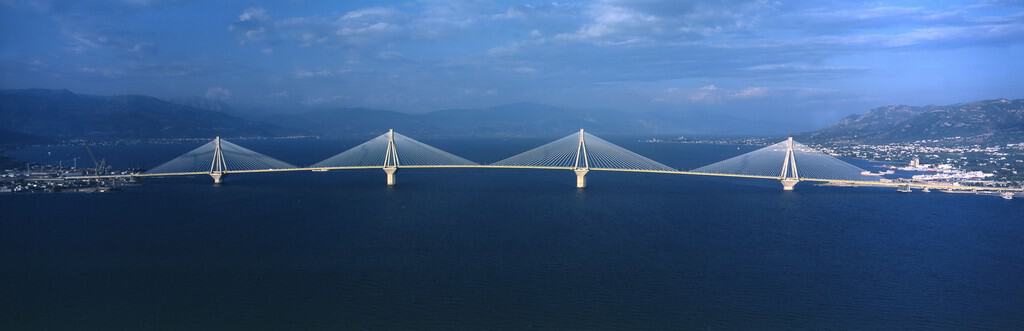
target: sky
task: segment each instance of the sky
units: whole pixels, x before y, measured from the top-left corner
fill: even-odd
[[[845,115],[888,104],[947,104],[985,99],[1024,97],[1024,1],[701,1],[646,0],[628,1],[226,1],[145,0],[47,1],[0,0],[0,88],[64,88],[87,94],[143,94],[166,98],[196,97],[225,102],[236,108],[284,112],[316,108],[365,107],[411,112],[456,108],[474,108],[526,102],[576,108],[630,111],[716,111],[739,118],[792,123],[796,127],[823,126]]]

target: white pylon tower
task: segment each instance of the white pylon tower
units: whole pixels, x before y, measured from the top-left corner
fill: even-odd
[[[221,146],[221,139],[218,135],[214,141],[214,154],[209,174],[213,178],[214,184],[219,184],[222,182],[222,178],[227,170],[226,162],[224,158]]]
[[[395,186],[395,174],[397,171],[400,164],[396,146],[394,140],[394,130],[390,128],[387,134],[388,141],[385,153],[383,169],[387,176],[387,186]]]
[[[575,160],[574,169],[577,178],[576,185],[577,189],[582,189],[586,187],[586,182],[585,175],[590,171],[589,162],[589,157],[588,157],[584,130],[580,128],[577,153]]]
[[[785,191],[792,191],[797,183],[800,181],[793,147],[794,147],[794,142],[792,137],[788,137],[786,145],[786,154],[780,175],[780,180]]]

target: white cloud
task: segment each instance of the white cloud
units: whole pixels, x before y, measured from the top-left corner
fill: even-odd
[[[206,92],[205,96],[207,99],[223,101],[232,98],[232,92],[228,89],[218,86],[213,87],[209,87]]]
[[[294,77],[302,79],[309,78],[321,78],[332,77],[341,75],[349,73],[353,70],[349,69],[338,69],[334,70],[326,69],[317,69],[313,70],[301,69],[294,72]]]
[[[376,22],[368,25],[348,26],[341,27],[335,32],[340,36],[348,37],[359,36],[363,36],[375,34],[381,34],[398,31],[399,27],[386,22]]]
[[[712,84],[710,85],[702,86],[695,91],[689,94],[689,99],[692,101],[716,101],[719,97],[718,91],[720,90],[716,85]]]
[[[376,54],[376,58],[378,59],[385,60],[396,60],[403,59],[404,57],[402,53],[395,51],[381,51]]]
[[[734,97],[739,98],[750,98],[761,97],[767,95],[768,89],[764,87],[749,87],[734,93]]]
[[[518,9],[513,7],[508,7],[505,12],[497,14],[492,15],[491,18],[501,20],[518,19],[523,18],[527,15]]]
[[[245,9],[238,17],[238,22],[258,22],[269,21],[271,17],[267,14],[266,10],[260,7],[251,7]]]
[[[846,74],[866,71],[869,69],[864,67],[845,66],[821,65],[793,62],[788,63],[777,63],[761,64],[745,67],[743,70],[763,75],[811,74],[813,75],[832,74]]]
[[[417,15],[409,18],[405,24],[409,27],[408,31],[412,37],[427,39],[434,39],[442,37],[454,32],[460,32],[474,24],[483,17],[476,7],[471,4],[455,1],[440,1],[436,2],[425,2]]]
[[[346,12],[332,17],[319,15],[290,17],[273,21],[267,12],[261,8],[246,9],[228,29],[239,34],[240,44],[244,45],[259,42],[271,46],[278,46],[283,42],[294,42],[303,47],[321,45],[330,47],[345,46],[353,47],[387,43],[399,36],[403,29],[400,23],[399,13],[391,9],[375,7]],[[265,46],[261,49],[270,48]]]
[[[382,7],[371,7],[347,12],[340,17],[341,20],[348,20],[363,19],[367,17],[384,17],[394,15],[395,11],[391,9]]]
[[[288,91],[277,91],[279,92],[274,92],[266,95],[267,97],[272,98],[286,98],[290,97],[290,92]]]
[[[352,98],[344,95],[329,95],[331,96],[311,97],[307,98],[301,102],[308,106],[319,106],[329,104],[339,104]]]
[[[493,56],[506,56],[515,54],[519,52],[523,46],[523,42],[514,42],[507,44],[493,47],[487,50],[487,54]]]
[[[96,67],[82,67],[77,70],[82,73],[110,78],[123,76],[125,74],[122,70],[114,68]]]
[[[729,89],[720,87],[714,84],[709,84],[695,88],[671,87],[663,89],[655,93],[652,101],[656,103],[683,104],[699,103],[700,104],[729,102],[768,96],[774,90],[767,87],[758,86],[754,86],[737,89]],[[790,94],[794,95],[801,90],[787,88],[783,90],[795,92]]]
[[[498,94],[498,90],[493,88],[484,89],[476,88],[463,88],[462,93],[467,96],[494,96]]]
[[[513,68],[513,71],[518,73],[525,74],[535,74],[539,71],[536,68],[528,66],[521,66]]]
[[[644,14],[630,8],[603,3],[596,3],[586,11],[591,21],[573,32],[557,34],[555,38],[559,40],[582,41],[589,41],[601,44],[625,44],[637,42],[644,38],[635,35],[620,36],[616,39],[612,37],[626,30],[648,27],[658,22],[658,18],[652,15]]]
[[[270,26],[271,18],[265,9],[258,7],[245,8],[236,21],[229,26],[229,31],[238,31],[243,37],[239,42],[244,45],[248,43],[266,41]]]
[[[556,34],[556,40],[586,42],[607,46],[629,46],[633,45],[658,46],[690,42],[720,35],[726,37],[748,34],[756,28],[763,17],[772,13],[780,4],[774,1],[736,1],[714,2],[662,1],[628,1],[605,0],[592,3],[583,11],[586,21],[574,31]]]

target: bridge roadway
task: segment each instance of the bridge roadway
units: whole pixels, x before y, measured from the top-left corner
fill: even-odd
[[[1024,192],[1024,188],[1016,187],[988,187],[957,185],[937,183],[864,181],[808,178],[800,177],[799,181],[825,184],[837,186],[870,187],[896,188],[907,187],[914,189],[946,190],[968,192]],[[765,176],[668,170],[597,168],[588,168],[591,171],[662,174],[719,177],[770,180],[781,180],[780,176]],[[484,165],[408,165],[397,167],[399,169],[520,169],[574,171],[575,167],[531,166]],[[305,167],[274,169],[248,170],[226,170],[222,174],[267,173],[308,171],[317,172],[352,170],[382,169],[382,166],[346,166],[342,167]],[[83,176],[75,176],[63,177],[64,180],[84,180],[103,179],[187,176],[210,175],[209,171],[197,172],[155,173],[150,174],[144,173],[115,175]]]

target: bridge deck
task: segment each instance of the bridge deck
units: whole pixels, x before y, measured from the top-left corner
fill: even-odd
[[[938,183],[869,181],[861,168],[796,142],[791,139],[689,171],[678,170],[648,158],[586,132],[580,131],[519,154],[488,164],[480,164],[436,148],[390,130],[386,133],[310,166],[298,167],[218,138],[160,165],[145,173],[117,175],[83,176],[39,180],[83,180],[113,178],[135,178],[209,175],[215,183],[220,183],[222,175],[310,171],[314,172],[381,169],[386,173],[388,185],[394,185],[396,169],[521,169],[575,171],[577,189],[586,187],[586,175],[589,171],[700,176],[781,181],[784,190],[792,190],[797,181],[812,182],[838,186],[915,188],[964,191],[1021,192],[1023,188],[1001,187],[977,187]]]
[[[895,188],[903,186],[918,189],[926,188],[940,190],[971,191],[1013,192],[1024,192],[1023,188],[1007,187],[985,187],[933,183],[893,182],[845,180],[810,178],[799,178],[803,182],[812,182],[843,186],[866,187],[884,187]],[[589,168],[590,171],[609,172],[640,173],[679,175],[754,179],[773,180],[780,180],[780,177],[700,172],[675,170],[623,169],[611,168]],[[573,167],[527,166],[487,165],[409,165],[400,167],[400,169],[520,169],[543,170],[573,170]],[[302,167],[278,169],[246,170],[232,170],[224,171],[225,174],[266,173],[312,171],[317,172],[353,170],[381,169],[381,166],[347,166],[345,167]],[[89,180],[94,179],[164,177],[209,175],[209,172],[177,172],[175,173],[143,173],[120,175],[78,176],[63,177],[64,180]]]

